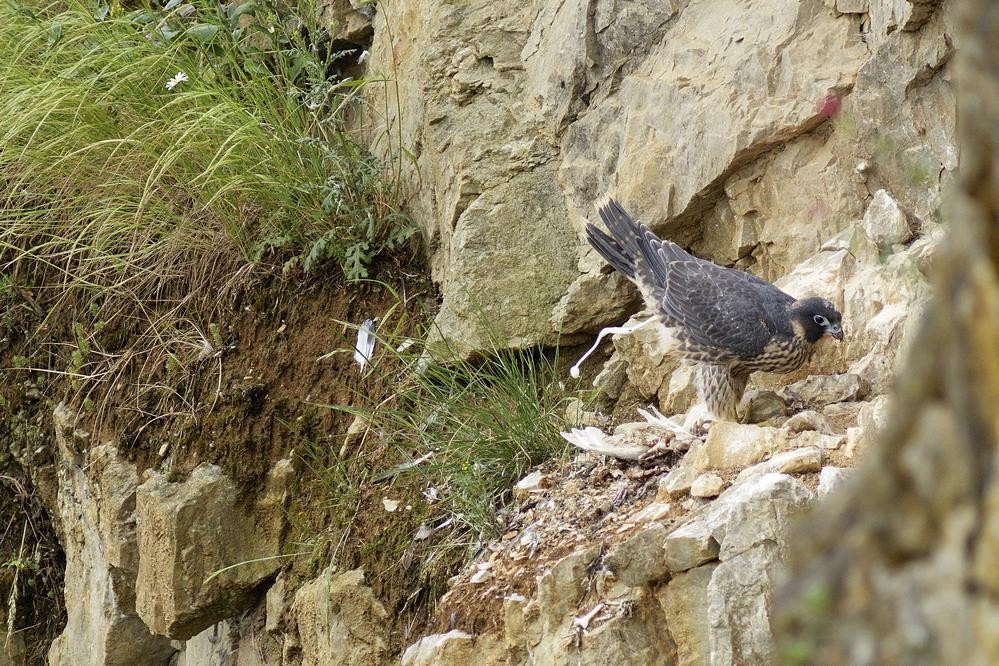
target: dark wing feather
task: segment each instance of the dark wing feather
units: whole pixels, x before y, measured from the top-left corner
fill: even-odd
[[[658,308],[667,325],[681,325],[688,339],[699,346],[730,353],[742,358],[751,358],[759,354],[776,334],[791,334],[786,314],[787,307],[794,299],[764,280],[746,272],[727,268],[696,258],[672,242],[660,240],[648,227],[633,220],[616,201],[609,199],[597,211],[610,232],[611,238],[589,225],[588,235],[592,244],[610,264],[633,280],[639,287],[646,299]]]
[[[794,302],[792,298],[764,281],[747,279],[745,273],[694,258],[690,260],[669,262],[667,281],[662,307],[672,317],[681,322],[690,339],[700,345],[728,351],[741,358],[752,358],[760,354],[776,334],[788,334],[787,323],[780,320],[779,314],[786,311],[785,302]]]

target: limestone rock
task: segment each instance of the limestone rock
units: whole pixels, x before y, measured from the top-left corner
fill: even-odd
[[[138,559],[135,529],[135,500],[138,477],[135,465],[121,458],[113,445],[101,444],[83,452],[73,444],[76,418],[65,406],[60,405],[55,414],[57,447],[60,459],[58,506],[60,537],[66,556],[65,588],[66,626],[50,647],[47,661],[55,666],[80,666],[134,663],[166,664],[174,651],[167,639],[153,635],[135,612],[135,587]]]
[[[821,469],[819,477],[819,483],[817,489],[817,496],[823,497],[833,491],[843,483],[849,475],[849,471],[843,468],[832,466],[826,466]]]
[[[328,664],[341,664],[345,666],[365,666],[383,663],[389,656],[388,634],[390,629],[387,611],[364,583],[364,572],[358,569],[336,575],[331,565],[318,577],[299,588],[295,595],[291,613],[297,626],[302,666],[324,666]]]
[[[567,404],[565,410],[565,418],[568,425],[572,427],[580,427],[597,426],[601,424],[602,420],[601,416],[596,412],[587,410],[583,401],[577,398],[573,398]]]
[[[776,454],[771,459],[744,469],[736,479],[741,480],[756,475],[775,472],[787,474],[799,474],[817,472],[821,469],[823,454],[821,447],[809,446]]]
[[[845,433],[847,427],[849,427],[857,423],[857,419],[861,406],[865,403],[851,402],[845,403],[833,403],[824,407],[821,412],[823,416],[829,424],[833,433]]]
[[[698,470],[686,465],[679,465],[671,469],[668,474],[660,479],[658,486],[657,498],[662,501],[674,500],[689,493],[694,480],[699,476]]]
[[[630,386],[626,387],[628,380],[627,370],[629,362],[618,354],[614,354],[604,365],[592,382],[602,400],[613,402],[618,401]]]
[[[545,167],[535,172],[522,173],[483,192],[460,214],[450,239],[449,268],[442,282],[443,299],[434,330],[460,354],[501,345],[519,348],[554,342],[557,330],[546,315],[576,276],[574,233],[566,222],[568,215],[556,185],[554,172]],[[505,279],[497,281],[496,274],[502,274]]]
[[[634,587],[659,581],[668,575],[664,546],[667,530],[661,525],[654,525],[639,532],[614,548],[606,555],[605,562],[619,580],[626,585]]]
[[[865,14],[868,10],[868,0],[836,0],[836,10],[839,12],[844,13]]]
[[[340,451],[340,456],[343,457],[358,449],[371,427],[371,425],[367,418],[362,415],[356,415],[348,427]]]
[[[846,452],[851,458],[862,454],[874,442],[879,429],[884,426],[888,415],[889,401],[888,396],[879,396],[872,400],[864,403],[857,416],[858,426],[847,431],[849,435]]]
[[[832,403],[861,399],[867,390],[858,374],[846,373],[840,375],[813,375],[791,385],[785,388],[783,392],[788,399],[797,403],[820,407]]]
[[[627,374],[629,382],[644,396],[656,396],[663,388],[664,382],[679,365],[678,359],[669,355],[677,343],[664,334],[664,329],[656,323],[639,329],[628,335],[618,335],[613,338],[614,349],[623,358],[627,360]],[[628,326],[633,325],[648,318],[648,314],[644,312],[642,316],[633,317],[626,322]]]
[[[925,23],[941,0],[870,0],[869,12],[871,24],[872,45],[876,48],[886,41],[888,36],[893,32],[900,29],[904,31],[914,31]]]
[[[684,535],[695,536],[703,542],[705,533],[719,543],[718,557],[725,560],[764,541],[785,543],[790,519],[801,511],[815,495],[803,484],[789,475],[778,473],[766,473],[758,476],[751,476],[739,480],[714,501],[699,512],[693,521],[682,528]],[[670,541],[680,530],[668,535],[666,543],[667,557],[669,562]]]
[[[825,252],[847,251],[857,263],[866,264],[878,263],[879,257],[878,247],[864,231],[862,220],[852,224],[848,227],[827,240],[820,247],[820,251]]]
[[[711,663],[710,643],[711,629],[706,620],[709,608],[708,599],[708,586],[718,563],[709,563],[675,575],[659,594],[666,617],[666,625],[677,647],[678,664],[689,666]]]
[[[282,646],[278,637],[269,635],[261,631],[266,612],[263,604],[259,604],[252,611],[237,618],[222,621],[208,628],[191,638],[178,644],[181,648],[170,666],[199,666],[212,665],[235,666],[257,666],[261,664],[281,664]]]
[[[516,635],[508,634],[512,649],[526,651],[530,649],[540,663],[560,663],[564,645],[563,638],[571,629],[573,619],[577,613],[577,606],[589,575],[588,568],[600,553],[600,546],[585,548],[562,558],[553,565],[550,570],[539,578],[536,599],[530,609],[530,622],[528,618],[528,609],[513,605],[507,609],[515,616],[522,610],[521,618],[518,622],[523,623],[524,631]]]
[[[694,379],[694,365],[679,364],[669,375],[669,379],[661,389],[659,393],[660,407],[664,414],[678,414],[686,411],[697,401],[696,385]]]
[[[556,661],[548,662],[560,666],[601,666],[618,662],[623,655],[627,655],[627,664],[638,666],[666,666],[675,663],[676,648],[668,632],[662,630],[666,623],[664,612],[655,597],[640,587],[629,600],[631,607],[631,612],[617,613],[582,635],[579,651],[562,647]]]
[[[746,391],[743,402],[746,406],[747,418],[748,423],[757,424],[786,415],[788,408],[786,401],[776,392],[768,390],[751,389]]]
[[[719,543],[711,533],[710,525],[701,521],[695,521],[679,528],[670,533],[666,538],[664,544],[666,563],[671,572],[678,573],[686,571],[717,558],[719,551]]]
[[[368,4],[363,4],[353,0],[325,0],[319,3],[320,9],[320,19],[327,28],[334,39],[361,44],[370,39],[373,31],[371,19],[374,13],[374,3]],[[360,53],[355,53],[350,56],[356,61]]]
[[[707,589],[708,609],[707,621],[710,627],[711,664],[777,664],[777,647],[774,640],[773,614],[774,610],[773,594],[780,557],[778,545],[771,542],[761,542],[749,549],[722,561],[715,570]]]
[[[774,578],[794,519],[803,513],[815,495],[798,480],[781,473],[765,473],[740,479],[717,499],[693,515],[690,522],[668,534],[665,544],[667,564],[674,575],[659,596],[682,664],[705,664],[773,663],[776,654],[771,623]]]
[[[279,574],[274,583],[267,591],[265,599],[265,611],[266,615],[265,626],[265,630],[270,633],[275,633],[281,630],[284,625],[286,615],[288,608],[288,598],[287,580],[284,573]]]
[[[724,480],[718,475],[714,473],[707,473],[699,476],[695,479],[690,488],[691,497],[710,498],[718,496],[724,488],[725,484]]]
[[[557,143],[543,131],[539,110],[527,94],[528,74],[520,51],[527,45],[534,10],[523,3],[477,1],[460,7],[424,0],[414,1],[382,0],[373,20],[374,34],[367,71],[391,73],[394,86],[370,86],[364,91],[373,107],[386,110],[381,126],[365,127],[372,148],[383,157],[404,147],[412,153],[402,166],[401,185],[413,193],[409,211],[420,228],[428,250],[433,277],[441,286],[443,301],[436,321],[439,334],[459,352],[500,346],[525,347],[554,341],[559,330],[583,324],[570,313],[552,318],[555,307],[576,276],[576,236],[568,221],[570,216],[556,178]],[[388,136],[397,137],[401,144],[383,139]],[[559,99],[577,103],[564,93]]]
[[[881,249],[905,242],[911,238],[912,234],[905,214],[896,202],[886,190],[880,189],[875,194],[864,215],[863,224],[866,235]]]
[[[711,425],[704,447],[705,463],[704,469],[722,470],[745,467],[761,460],[768,454],[784,448],[786,440],[785,434],[780,429],[722,421],[718,421]]]
[[[919,322],[921,313],[929,294],[929,287],[917,264],[917,251],[911,249],[890,256],[884,264],[866,267],[851,278],[845,287],[849,297],[844,306],[843,316],[848,325],[846,348],[852,361],[847,372],[861,376],[874,394],[887,392],[895,373],[897,360],[905,355],[913,327]],[[857,322],[855,327],[848,322]]]
[[[466,664],[476,661],[480,663],[489,663],[482,659],[482,655],[476,653],[474,648],[475,640],[472,635],[462,631],[456,630],[441,634],[436,634],[423,637],[404,651],[402,658],[402,666],[438,666]]]
[[[846,435],[836,434],[826,434],[815,431],[803,431],[794,438],[793,444],[801,449],[812,447],[821,450],[829,451],[838,449],[846,443],[847,439]]]
[[[212,625],[249,607],[257,594],[257,586],[281,566],[280,560],[264,559],[280,553],[288,479],[292,470],[289,461],[280,461],[269,475],[265,491],[254,507],[247,508],[238,502],[236,486],[215,465],[198,466],[186,481],[175,484],[156,472],[138,488],[136,500],[138,523],[139,562],[136,595],[137,612],[154,632],[175,638],[186,639]]]
[[[832,427],[828,419],[823,415],[813,410],[807,410],[798,413],[789,418],[782,426],[792,433],[798,433],[806,431],[814,431],[827,434],[832,433]]]
[[[667,27],[665,36],[633,74],[623,77],[616,92],[591,107],[566,133],[562,177],[576,200],[593,201],[597,188],[615,178],[617,196],[642,219],[653,222],[669,235],[684,230],[683,211],[696,208],[702,195],[730,166],[764,151],[768,145],[805,133],[820,122],[813,104],[831,88],[845,83],[867,54],[849,35],[852,24],[821,10],[800,14],[796,3],[768,4],[764,11],[752,3],[733,3],[727,22],[719,23],[713,3],[689,3]],[[781,93],[773,97],[758,83],[777,76]],[[664,192],[656,183],[661,173],[670,173],[669,189]],[[767,49],[774,42],[788,45],[779,56]],[[819,65],[816,53],[825,53]]]
[[[954,3],[947,3],[927,17],[921,12],[926,24],[916,32],[899,26],[899,13],[906,14],[909,7],[937,5],[939,0],[870,0],[870,28],[865,37],[873,55],[859,69],[854,87],[844,111],[845,119],[850,125],[847,140],[862,147],[858,156],[871,162],[870,190],[885,188],[915,220],[933,220],[943,191],[952,180],[958,159],[954,94],[950,64],[955,50]]]

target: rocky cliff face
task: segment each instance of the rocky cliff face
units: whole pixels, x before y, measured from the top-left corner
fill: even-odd
[[[721,264],[737,266],[773,280],[793,295],[825,295],[845,313],[846,343],[822,348],[813,363],[791,378],[757,377],[753,424],[722,424],[703,439],[682,439],[656,425],[621,425],[615,445],[663,450],[637,464],[582,453],[567,472],[545,471],[522,489],[503,538],[454,581],[443,603],[441,633],[410,637],[403,664],[532,663],[726,664],[770,663],[789,654],[775,641],[775,591],[796,519],[812,511],[868,450],[886,411],[897,365],[907,351],[930,289],[926,278],[939,237],[940,205],[958,162],[950,61],[955,49],[953,3],[947,0],[536,0],[383,0],[375,5],[334,0],[325,9],[336,35],[369,46],[366,75],[390,80],[365,92],[382,125],[367,129],[372,151],[407,155],[400,168],[443,301],[437,320],[440,335],[471,351],[494,342],[518,348],[589,339],[599,327],[635,315],[638,299],[618,274],[607,274],[581,234],[599,196],[612,194],[660,233]],[[111,445],[86,446],[72,414],[58,410],[57,488],[49,488],[66,555],[68,626],[48,653],[52,664],[398,664],[390,643],[388,614],[361,571],[333,571],[297,588],[278,574],[286,505],[290,463],[279,462],[249,501],[218,468],[204,464],[182,482],[136,467]],[[653,337],[618,338],[597,380],[608,404],[634,421],[634,403],[656,404],[666,415],[684,415],[692,405],[691,374],[657,349]]]
[[[387,114],[372,143],[381,150],[405,148],[413,153],[407,176],[414,192],[413,206],[432,255],[435,278],[442,283],[444,302],[438,320],[442,334],[472,347],[481,344],[492,321],[509,344],[548,343],[621,318],[633,305],[628,287],[600,273],[601,260],[582,240],[583,223],[595,220],[594,200],[611,193],[653,228],[719,262],[750,269],[772,280],[787,274],[840,232],[856,228],[874,194],[882,188],[900,204],[907,226],[921,233],[933,225],[942,190],[956,165],[953,98],[946,66],[954,50],[948,10],[937,3],[881,2],[748,2],[487,2],[379,3],[368,71],[390,76],[394,84],[371,94]],[[907,241],[911,233],[899,229],[887,243]]]

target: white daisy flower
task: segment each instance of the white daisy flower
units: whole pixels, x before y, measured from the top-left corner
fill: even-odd
[[[179,71],[167,82],[165,87],[168,91],[172,91],[178,85],[189,80],[188,76],[184,71]]]

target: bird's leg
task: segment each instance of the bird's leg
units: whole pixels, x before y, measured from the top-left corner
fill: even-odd
[[[714,422],[714,420],[709,418],[704,419],[700,419],[693,424],[690,429],[695,436],[699,438],[704,438],[708,434],[710,427]]]

